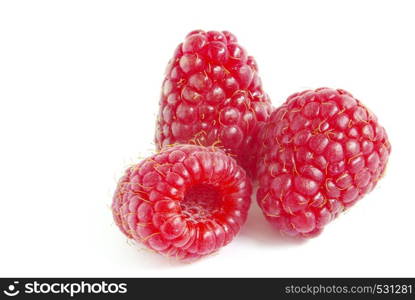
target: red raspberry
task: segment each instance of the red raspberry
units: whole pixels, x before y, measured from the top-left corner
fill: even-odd
[[[176,257],[182,259],[192,259],[207,255],[228,244],[239,231],[241,227],[245,222],[250,204],[251,184],[244,170],[238,166],[235,160],[214,147],[203,147],[191,145],[168,147],[161,152],[128,169],[125,174],[120,180],[114,196],[112,207],[115,222],[126,236],[143,243],[149,248],[164,255]]]
[[[312,237],[320,233],[325,225],[333,219],[343,210],[349,207],[373,189],[384,172],[391,149],[386,132],[378,123],[376,117],[348,92],[338,89],[321,88],[314,91],[308,90],[290,96],[285,103],[272,114],[260,137],[263,142],[258,168],[259,188],[257,192],[257,200],[267,220],[282,232],[294,236]]]
[[[202,145],[206,146],[213,145],[220,147],[235,157],[238,162],[250,172],[256,168],[256,137],[260,127],[264,124],[270,114],[271,108],[270,100],[263,90],[256,63],[252,56],[248,56],[245,50],[238,44],[235,36],[226,31],[221,32],[196,30],[188,34],[184,42],[179,45],[167,67],[162,89],[155,141],[158,149],[171,144],[180,143]]]

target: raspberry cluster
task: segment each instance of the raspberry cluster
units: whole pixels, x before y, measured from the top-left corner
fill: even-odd
[[[188,260],[208,255],[226,245],[234,238],[246,221],[251,201],[253,179],[258,183],[256,199],[267,220],[280,232],[292,236],[307,238],[320,234],[324,226],[372,190],[384,174],[391,148],[385,129],[379,124],[375,115],[349,93],[340,89],[321,88],[292,94],[281,107],[273,109],[268,96],[263,90],[256,62],[237,42],[236,37],[228,31],[197,31],[190,32],[176,50],[167,67],[163,82],[155,135],[157,153],[126,170],[117,187],[112,204],[113,217],[120,230],[128,237],[163,255]]]

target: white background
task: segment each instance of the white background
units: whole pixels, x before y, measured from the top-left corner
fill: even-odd
[[[414,118],[415,100],[415,22],[413,1],[177,1],[1,1],[0,10],[0,276],[304,276],[415,276]],[[130,246],[114,224],[109,206],[117,180],[126,167],[152,152],[155,119],[164,69],[176,46],[190,30],[229,30],[236,34],[240,42],[257,60],[265,88],[276,106],[295,91],[323,86],[343,88],[350,91],[376,113],[389,134],[393,149],[386,176],[374,191],[349,211],[327,226],[321,237],[303,242],[283,239],[267,225],[254,203],[248,222],[234,242],[216,254],[192,264],[183,264],[159,256],[137,246]]]

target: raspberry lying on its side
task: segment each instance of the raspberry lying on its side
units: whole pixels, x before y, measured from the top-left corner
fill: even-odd
[[[213,145],[220,147],[230,154],[250,173],[255,170],[257,149],[256,137],[260,127],[265,123],[271,111],[271,105],[269,97],[263,92],[256,62],[252,56],[248,56],[245,50],[238,44],[235,36],[228,32],[208,31],[197,30],[188,34],[184,42],[179,45],[168,65],[163,83],[155,140],[158,150],[170,144],[193,144],[206,146]]]
[[[251,184],[244,170],[238,166],[235,160],[214,147],[203,147],[191,145],[168,147],[161,152],[128,169],[119,182],[112,204],[113,215],[116,223],[123,233],[128,237],[143,243],[149,248],[159,253],[181,259],[192,259],[207,255],[228,244],[239,231],[241,227],[245,222],[250,204]]]
[[[273,112],[260,137],[263,143],[257,172],[259,183],[257,194],[257,200],[267,220],[284,233],[294,236],[312,237],[320,233],[325,225],[338,215],[343,210],[349,207],[373,189],[384,172],[391,149],[386,132],[379,124],[376,117],[348,92],[338,89],[321,88],[313,91],[309,90],[290,96],[284,104]]]

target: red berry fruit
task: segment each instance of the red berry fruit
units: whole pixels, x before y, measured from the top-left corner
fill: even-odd
[[[257,147],[256,137],[260,127],[264,124],[270,114],[271,108],[270,100],[263,90],[256,63],[252,56],[248,56],[245,50],[238,44],[235,36],[226,31],[221,32],[196,30],[188,34],[184,42],[179,45],[173,57],[167,66],[165,78],[163,82],[155,140],[158,150],[168,145],[179,143],[201,145],[205,146],[214,145],[222,148],[236,159],[249,172],[255,170]]]
[[[182,259],[193,259],[210,254],[229,243],[239,231],[241,227],[245,222],[250,204],[251,184],[244,170],[237,164],[235,160],[216,148],[191,145],[181,145],[167,148],[136,165],[129,168],[119,182],[113,200],[112,208],[115,221],[118,226],[126,236],[142,243],[149,248],[161,254]]]
[[[259,183],[257,194],[257,200],[267,220],[283,233],[293,236],[312,237],[320,233],[325,225],[336,217],[340,212],[349,207],[373,189],[384,172],[391,149],[386,132],[379,124],[376,117],[348,92],[338,89],[321,88],[313,91],[309,90],[294,94],[280,107],[272,113],[268,122],[261,134],[262,147],[257,171]]]

